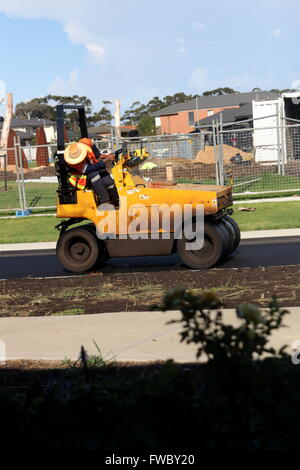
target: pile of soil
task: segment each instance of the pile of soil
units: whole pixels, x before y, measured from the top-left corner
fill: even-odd
[[[16,173],[16,165],[8,165],[7,168],[7,172]],[[28,169],[24,168],[23,169],[24,174],[28,173]]]
[[[48,166],[44,166],[32,167],[28,169],[23,168],[23,170],[24,174],[29,173],[41,172],[41,171],[45,170],[50,167],[54,167],[54,164],[52,163]],[[7,171],[9,172],[16,173],[16,165],[8,165],[7,167]]]
[[[238,148],[224,144],[223,146],[224,162],[228,164],[232,162],[229,160],[238,153],[242,156],[243,160],[249,160],[253,159],[253,154],[245,152]],[[215,159],[214,154],[214,146],[206,146],[205,149],[198,152],[194,161],[199,162],[210,164],[214,163]],[[217,148],[218,150],[218,145]]]

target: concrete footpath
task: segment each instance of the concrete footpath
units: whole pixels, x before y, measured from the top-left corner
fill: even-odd
[[[17,360],[21,359],[36,360],[62,360],[66,358],[77,360],[81,345],[83,345],[89,354],[98,354],[94,341],[98,346],[102,355],[106,360],[113,358],[117,361],[131,361],[142,362],[172,359],[178,362],[195,362],[195,346],[180,343],[181,324],[166,324],[170,320],[180,318],[180,313],[175,311],[167,312],[129,312],[60,317],[50,317],[0,318],[0,351],[6,348],[6,360]],[[273,335],[271,343],[276,348],[286,344],[291,348],[292,342],[300,339],[300,307],[291,307],[285,321],[287,328],[282,328]],[[237,326],[239,322],[233,309],[224,310],[224,321]]]
[[[241,240],[252,239],[268,238],[285,237],[300,236],[300,228],[295,228],[291,229],[264,230],[254,231],[249,231],[241,232]],[[37,243],[28,243],[6,244],[0,244],[0,252],[19,251],[35,251],[51,249],[56,249],[56,242],[39,242]]]

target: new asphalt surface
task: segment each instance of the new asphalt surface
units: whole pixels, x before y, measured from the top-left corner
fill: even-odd
[[[295,265],[300,264],[300,235],[284,237],[250,238],[242,240],[240,246],[232,256],[219,267],[227,268]],[[56,257],[54,249],[38,249],[40,250],[8,251],[0,251],[0,279],[32,277],[45,277],[68,276],[73,275],[64,269],[59,263]],[[188,269],[181,265],[178,255],[169,256],[128,258],[117,258],[109,260],[106,266],[100,270],[109,273],[156,271],[177,270]]]

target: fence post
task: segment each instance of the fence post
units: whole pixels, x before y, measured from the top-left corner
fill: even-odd
[[[23,200],[24,210],[28,209],[27,208],[26,194],[25,189],[24,174],[23,169],[22,152],[20,140],[19,136],[17,139],[18,150],[20,169],[20,173],[21,185]]]
[[[8,184],[7,179],[8,181],[7,168],[7,153],[3,155],[4,161],[4,165],[3,169],[4,173],[4,191],[7,191],[8,189]]]
[[[216,128],[216,122],[214,118],[212,121],[213,136],[214,154],[215,161],[216,177],[216,182],[219,187],[220,183],[220,180],[219,167],[217,151],[217,140],[216,133],[217,135]]]
[[[285,125],[285,120],[282,114],[281,115],[281,146],[282,144],[281,151],[282,163],[283,175],[285,175],[285,166],[287,162],[286,146],[285,133],[286,132]]]
[[[219,150],[218,154],[219,162],[220,182],[221,185],[224,185],[224,161],[223,142],[223,116],[221,111],[220,116],[220,120],[218,132],[219,134],[219,139],[218,137],[219,143]]]
[[[19,168],[18,163],[19,158],[18,157],[18,148],[16,139],[15,136],[13,140],[14,144],[14,151],[15,157],[16,173],[17,181],[19,197],[20,206],[20,210],[22,211],[24,210],[22,194],[20,180]]]
[[[166,165],[166,175],[167,181],[172,181],[174,180],[173,171],[172,163],[171,162]]]
[[[282,162],[281,151],[280,132],[280,126],[279,109],[279,105],[280,104],[276,103],[276,124],[277,142],[277,149],[278,167],[278,174],[281,175],[282,173]]]

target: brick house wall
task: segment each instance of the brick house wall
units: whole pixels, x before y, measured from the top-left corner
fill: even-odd
[[[214,115],[215,114],[225,109],[232,108],[239,108],[239,106],[227,106],[229,107],[217,108],[203,109],[182,111],[178,112],[178,114],[163,116],[160,117],[160,130],[161,134],[166,134],[183,133],[185,134],[190,132],[194,129],[194,125],[191,125],[189,121],[189,113],[194,113],[194,120],[198,121],[210,116],[212,111]]]

